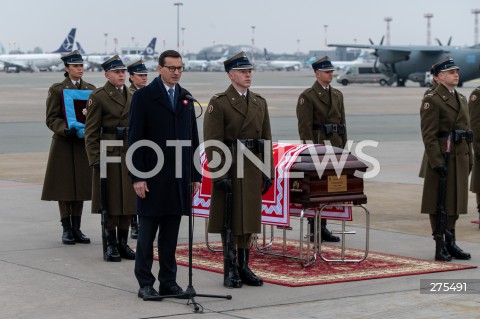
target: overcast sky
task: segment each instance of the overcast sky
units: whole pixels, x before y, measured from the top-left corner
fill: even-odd
[[[256,26],[254,32],[255,46],[259,48],[267,47],[273,53],[295,53],[299,47],[301,52],[325,49],[325,24],[328,43],[352,43],[367,44],[370,37],[377,44],[386,32],[385,17],[391,17],[390,28],[390,44],[427,44],[427,20],[424,13],[432,13],[431,25],[432,43],[437,37],[445,44],[452,35],[454,45],[473,45],[475,15],[471,13],[472,9],[480,9],[480,1],[476,0],[351,0],[333,1],[311,0],[245,0],[241,1],[219,0],[177,0],[173,1],[157,0],[126,1],[100,0],[66,1],[48,0],[15,0],[4,2],[0,22],[0,41],[7,51],[15,46],[26,51],[38,46],[46,52],[56,50],[72,26],[77,28],[76,41],[80,42],[87,52],[105,52],[105,33],[107,33],[107,51],[114,51],[114,38],[118,39],[118,47],[131,46],[133,42],[143,49],[154,35],[158,38],[156,50],[177,49],[177,8],[180,8],[180,28],[184,27],[184,52],[196,52],[213,44],[252,44],[252,26]],[[183,6],[175,6],[174,2],[183,2]],[[180,47],[182,42],[182,33],[180,29]]]

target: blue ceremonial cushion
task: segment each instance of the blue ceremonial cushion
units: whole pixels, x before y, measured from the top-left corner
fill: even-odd
[[[85,123],[86,117],[86,109],[87,101],[92,90],[65,89],[63,91],[63,111],[65,120],[69,130],[74,122]]]

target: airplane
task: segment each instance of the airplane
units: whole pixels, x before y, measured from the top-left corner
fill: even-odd
[[[279,71],[283,70],[288,71],[299,71],[302,67],[302,62],[298,61],[280,60],[271,60],[266,48],[264,48],[264,50],[265,62],[262,63],[257,67],[261,70],[274,70]]]
[[[132,63],[141,59],[145,62],[150,60],[154,60],[155,47],[157,38],[155,36],[147,46],[144,51],[140,54],[125,54],[120,56],[125,65],[128,65]],[[110,58],[113,55],[99,55],[94,54],[90,55],[86,55],[85,60],[89,63],[90,67],[101,68],[101,64]],[[77,43],[77,48],[79,47]]]
[[[345,71],[348,67],[363,63],[373,62],[375,60],[371,58],[371,54],[363,50],[362,50],[355,60],[347,61],[331,61],[333,65],[337,71]],[[318,60],[317,56],[313,56],[304,62],[304,66],[311,66],[314,62]]]
[[[229,50],[226,50],[220,58],[215,60],[209,60],[208,63],[207,70],[210,71],[224,71],[224,61],[228,59]]]
[[[384,74],[390,77],[389,85],[396,81],[398,86],[405,86],[405,81],[409,80],[419,83],[421,87],[426,85],[425,72],[430,70],[431,66],[444,57],[451,56],[455,62],[460,68],[460,81],[458,85],[460,87],[466,82],[480,77],[480,46],[465,47],[445,45],[431,46],[411,45],[405,46],[383,45],[382,41],[378,46],[372,43],[370,45],[348,44],[328,44],[332,47],[345,47],[369,49],[375,50],[373,55],[377,57],[375,61],[375,67]]]
[[[209,60],[206,56],[206,59],[193,60],[189,59],[184,61],[184,67],[186,71],[207,71],[208,69],[209,64]]]
[[[72,28],[63,42],[57,50],[50,53],[28,54],[6,54],[0,55],[0,63],[2,63],[6,72],[17,72],[23,71],[36,72],[48,69],[53,66],[58,65],[62,55],[71,52],[73,48],[76,30],[76,28]]]

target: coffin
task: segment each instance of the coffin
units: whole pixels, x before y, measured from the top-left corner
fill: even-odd
[[[297,203],[307,206],[315,206],[322,203],[347,202],[351,202],[354,204],[364,204],[368,201],[364,191],[364,183],[360,173],[366,171],[368,166],[362,162],[356,157],[350,153],[341,155],[345,150],[334,147],[329,147],[318,145],[301,152],[296,161],[290,169],[290,173],[303,172],[303,178],[290,178],[290,202]],[[338,177],[335,167],[340,175]],[[322,163],[324,168],[321,170]],[[317,164],[315,166],[314,159]]]

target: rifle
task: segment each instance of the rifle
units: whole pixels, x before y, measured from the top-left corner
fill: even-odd
[[[437,203],[437,212],[436,225],[434,235],[435,240],[437,245],[443,245],[444,235],[449,235],[450,233],[447,228],[447,224],[448,220],[447,214],[445,210],[445,200],[447,188],[447,177],[448,171],[447,169],[447,174],[441,174],[439,181]],[[449,133],[445,141],[444,148],[444,165],[448,170],[449,159],[451,151],[451,145],[452,135],[453,134]]]
[[[100,193],[101,197],[99,212],[101,215],[102,240],[103,250],[103,257],[106,262],[107,260],[107,223],[108,219],[107,208],[107,179],[105,178],[100,178]]]
[[[225,258],[230,260],[232,264],[235,263],[234,244],[233,238],[232,223],[232,190],[225,190],[224,205],[225,212],[224,225],[225,241],[223,254]]]

